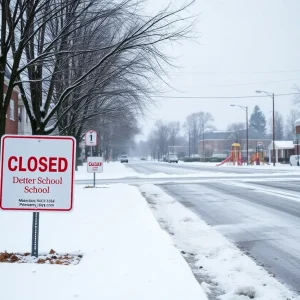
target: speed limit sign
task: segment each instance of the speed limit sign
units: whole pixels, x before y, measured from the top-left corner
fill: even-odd
[[[96,146],[98,142],[98,139],[97,132],[93,130],[88,130],[90,131],[86,132],[85,137],[85,142],[86,146]]]

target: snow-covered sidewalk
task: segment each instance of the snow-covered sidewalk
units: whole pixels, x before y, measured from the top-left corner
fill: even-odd
[[[256,264],[251,258],[243,254],[235,245],[230,242],[222,235],[203,221],[193,212],[162,191],[159,187],[148,184],[140,187],[141,192],[145,195],[154,214],[162,227],[170,233],[174,242],[194,267],[194,273],[203,279],[202,286],[206,293],[211,294],[215,294],[221,300],[247,300],[251,299],[262,300],[275,300],[300,299],[300,297],[293,293],[286,287],[280,283],[264,269]]]
[[[51,248],[60,253],[83,253],[83,258],[79,264],[66,266],[59,265],[39,264],[0,263],[0,299],[7,300],[97,300],[101,299],[128,300],[203,300],[207,299],[203,291],[193,275],[191,270],[185,260],[176,248],[168,234],[160,228],[144,199],[137,188],[121,184],[93,189],[76,185],[74,209],[71,213],[40,213],[40,253],[48,253]],[[0,211],[0,251],[17,252],[26,252],[30,250],[31,238],[31,213],[19,212],[6,212]]]

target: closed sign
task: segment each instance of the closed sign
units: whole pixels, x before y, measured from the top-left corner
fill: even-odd
[[[0,208],[4,210],[48,211],[71,211],[73,204],[73,195],[75,164],[75,156],[76,142],[73,137],[33,136],[3,135],[1,142],[1,173],[0,196]]]
[[[87,157],[87,172],[90,173],[102,173],[103,171],[103,158],[101,157]]]

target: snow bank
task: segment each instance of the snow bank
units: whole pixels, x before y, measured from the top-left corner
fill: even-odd
[[[119,162],[110,162],[108,163],[104,162],[103,169],[103,173],[97,173],[96,175],[96,179],[110,179],[119,178],[132,177],[136,177],[139,173],[135,172],[132,168],[128,167],[127,167],[123,164]],[[87,173],[87,168],[86,163],[82,166],[78,167],[78,171],[75,172],[75,178],[76,180],[85,179],[93,179],[93,173]]]
[[[300,173],[300,167],[296,166],[291,166],[287,164],[276,163],[275,167],[274,168],[273,163],[268,164],[254,165],[244,165],[240,166],[236,165],[232,165],[226,163],[217,167],[219,168],[241,168],[261,170],[266,170],[283,171],[287,171]],[[182,165],[192,166],[207,167],[211,168],[212,167],[217,166],[218,163],[208,162],[181,162]]]
[[[206,293],[210,293],[213,290],[221,295],[217,299],[226,300],[244,300],[248,299],[263,300],[277,300],[300,299],[300,296],[296,296],[283,285],[273,278],[268,272],[258,265],[249,257],[243,254],[239,249],[211,227],[199,218],[195,213],[188,209],[165,193],[159,188],[150,184],[139,187],[150,201],[153,212],[164,228],[172,233],[172,238],[177,247],[185,253],[188,258],[195,260],[195,264],[197,268],[197,274],[207,278],[207,282],[201,284]]]
[[[193,300],[207,300],[206,296],[193,275],[188,265],[173,244],[172,240],[159,226],[148,207],[146,201],[135,187],[122,184],[94,189],[85,189],[79,185],[75,187],[75,205],[72,213],[41,213],[40,240],[40,253],[45,253],[52,249],[60,253],[82,253],[83,257],[79,265],[73,266],[41,265],[35,264],[12,264],[4,263],[0,264],[0,299],[7,300],[72,300],[76,299],[85,300],[113,299],[118,300],[180,300],[184,299]],[[19,212],[6,212],[0,211],[0,251],[26,252],[30,249],[31,237],[31,213]]]
[[[240,178],[241,174],[239,173],[232,173],[208,171],[201,167],[206,165],[205,164],[197,163],[199,167],[199,170],[175,169],[173,174],[169,174],[161,172],[154,172],[151,174],[146,174],[137,172],[131,168],[127,165],[122,164],[119,162],[112,162],[108,163],[104,163],[104,169],[103,173],[96,174],[96,179],[109,179],[132,178],[147,178],[152,179],[175,178],[215,178],[227,176]],[[93,173],[87,173],[86,163],[84,166],[79,167],[75,174],[75,180],[93,180]],[[257,176],[257,173],[250,173],[248,174],[243,174],[243,177],[247,177],[251,178]],[[277,173],[271,173],[267,176],[277,176],[283,174],[279,172]],[[162,167],[162,170],[164,170],[164,164],[160,162],[157,163]],[[283,173],[286,175],[294,175],[295,173],[291,172],[289,173]],[[300,168],[299,173],[300,175]]]

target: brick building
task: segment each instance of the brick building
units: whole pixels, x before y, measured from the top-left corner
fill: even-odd
[[[6,126],[5,133],[8,134],[18,134],[18,102],[19,92],[18,88],[15,87],[12,94],[7,112],[6,117]],[[5,76],[4,93],[6,93],[7,89],[8,81],[10,77],[10,73],[6,68],[5,72]]]
[[[231,145],[236,142],[240,144],[242,152],[243,157],[246,157],[247,143],[246,134],[246,130],[241,130],[237,132],[229,131],[213,131],[206,134],[203,147],[203,139],[199,145],[199,153],[202,157],[203,153],[203,148],[206,157],[215,156],[219,154],[220,156],[229,155],[231,149]],[[249,155],[255,152],[258,141],[259,142],[263,143],[265,151],[267,157],[269,153],[268,148],[272,140],[272,139],[266,136],[262,136],[250,128],[249,127],[248,134],[248,143]]]
[[[19,98],[18,105],[18,134],[21,135],[30,135],[32,134],[31,125],[23,102],[22,99]]]

